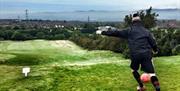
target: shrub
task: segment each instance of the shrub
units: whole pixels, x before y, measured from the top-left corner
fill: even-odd
[[[176,46],[172,51],[173,54],[175,55],[180,54],[180,44]]]

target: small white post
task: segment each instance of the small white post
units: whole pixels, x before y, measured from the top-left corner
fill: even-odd
[[[25,73],[25,77],[27,77],[28,73]]]
[[[30,72],[30,67],[24,67],[23,69],[22,67],[22,72],[25,76],[26,77],[27,77],[29,72]]]

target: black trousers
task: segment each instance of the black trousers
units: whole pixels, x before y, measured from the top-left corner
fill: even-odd
[[[141,68],[144,72],[149,73],[155,73],[152,61],[152,52],[147,51],[149,52],[140,53],[132,54],[131,57],[131,62],[130,67],[134,70],[139,70],[140,65],[141,67]]]

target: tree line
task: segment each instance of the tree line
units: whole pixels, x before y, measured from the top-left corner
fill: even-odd
[[[0,40],[16,40],[20,41],[27,40],[40,39],[55,40],[60,40],[69,39],[70,35],[71,37],[71,32],[68,32],[71,30],[67,29],[60,29],[56,28],[48,29],[42,29],[44,28],[40,29],[20,29],[22,28],[16,29],[12,28],[12,29],[1,28],[0,31]]]

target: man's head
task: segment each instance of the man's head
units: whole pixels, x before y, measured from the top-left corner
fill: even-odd
[[[132,22],[133,21],[140,21],[141,19],[138,13],[137,13],[133,14]]]

